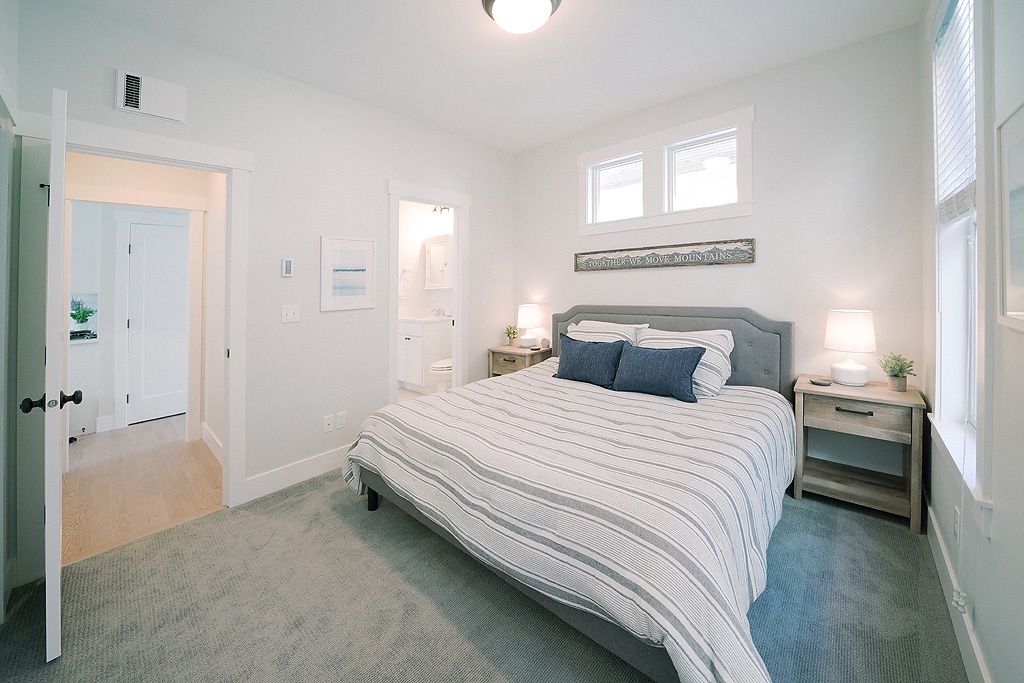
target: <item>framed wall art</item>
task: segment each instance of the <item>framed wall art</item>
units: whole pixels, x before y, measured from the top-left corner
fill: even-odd
[[[999,323],[1024,331],[1024,107],[1021,107],[999,127],[1000,179],[1000,300]]]
[[[374,308],[374,242],[366,240],[350,240],[321,236],[321,311],[332,311],[370,308]]]

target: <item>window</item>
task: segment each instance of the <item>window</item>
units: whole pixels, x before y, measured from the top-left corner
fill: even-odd
[[[752,107],[688,124],[578,156],[580,176],[580,234],[595,234],[743,216],[752,214],[751,132],[754,112]]]
[[[592,179],[590,191],[592,198],[592,222],[604,222],[638,217],[643,215],[643,163],[642,154],[633,154],[596,165],[591,168]]]
[[[705,136],[681,142],[669,148],[670,211],[679,211],[734,203],[738,202],[736,163],[736,129],[732,128]]]
[[[978,270],[976,249],[977,215],[975,205],[976,163],[974,41],[973,0],[952,0],[937,34],[933,52],[936,208],[937,214],[937,392],[936,413],[939,422],[962,427],[973,434],[977,421],[978,331]],[[971,463],[961,463],[965,477],[972,481],[975,475]]]

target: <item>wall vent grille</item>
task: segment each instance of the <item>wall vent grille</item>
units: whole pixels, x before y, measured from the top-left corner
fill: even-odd
[[[187,89],[183,86],[133,72],[117,69],[116,74],[116,90],[113,103],[115,109],[159,118],[184,123],[186,118]]]
[[[132,74],[124,74],[124,95],[123,106],[126,108],[137,109],[141,109],[141,99],[142,79],[140,76]]]

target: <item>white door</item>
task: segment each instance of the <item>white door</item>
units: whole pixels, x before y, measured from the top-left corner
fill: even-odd
[[[128,423],[132,424],[186,412],[188,397],[188,291],[189,233],[188,226],[132,223],[131,227],[129,267],[128,320],[128,384],[127,407]]]
[[[65,291],[64,270],[65,169],[67,92],[55,89],[53,93],[47,238],[45,341],[47,351],[45,356],[44,469],[44,522],[46,642],[46,660],[51,661],[61,655],[61,538],[62,516],[62,465],[67,458],[68,441],[65,421],[60,409],[64,407],[64,354],[69,333],[70,303]]]

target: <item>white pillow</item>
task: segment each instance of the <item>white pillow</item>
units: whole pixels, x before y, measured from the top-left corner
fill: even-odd
[[[684,332],[643,329],[638,331],[638,339],[636,345],[643,348],[663,349],[700,346],[706,350],[693,374],[693,388],[695,396],[712,397],[717,395],[731,374],[731,366],[730,355],[734,347],[734,340],[730,330],[712,330]]]
[[[622,340],[626,341],[632,345],[637,345],[637,334],[640,329],[649,328],[648,324],[635,325],[631,324],[621,324],[608,322],[588,320],[583,320],[578,324],[569,324],[566,334],[571,338],[579,341],[598,342],[612,342]]]

